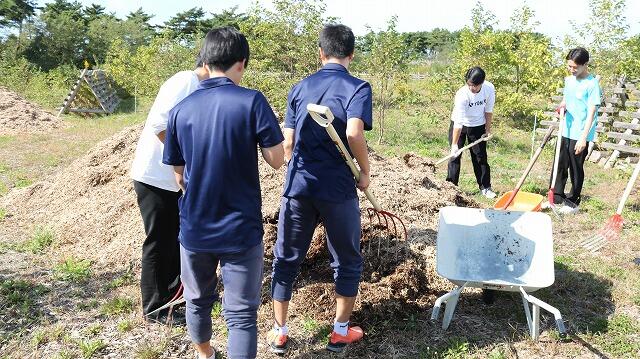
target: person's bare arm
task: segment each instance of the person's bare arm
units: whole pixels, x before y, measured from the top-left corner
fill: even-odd
[[[575,148],[575,154],[577,155],[581,153],[586,147],[586,140],[592,127],[595,115],[597,108],[596,106],[589,106],[586,124],[580,138],[576,143]]]
[[[366,140],[364,134],[364,122],[358,118],[350,118],[347,123],[346,133],[349,147],[360,168],[359,180],[357,186],[359,189],[364,191],[370,185],[370,167],[368,155],[368,150]]]
[[[492,123],[493,113],[487,112],[485,112],[484,115],[486,123],[485,126],[485,134],[488,135],[491,133],[491,127]]]
[[[262,156],[265,160],[271,167],[275,169],[279,169],[284,163],[284,151],[283,144],[281,143],[272,147],[264,148],[260,148]]]
[[[164,130],[162,131],[156,135],[161,142],[164,143],[165,141],[166,134],[166,130]]]
[[[283,129],[284,141],[283,143],[284,147],[284,156],[285,164],[289,162],[292,156],[293,149],[295,138],[295,129],[289,128],[285,128]]]
[[[185,192],[184,181],[184,166],[173,166],[174,170],[174,173],[176,181],[183,193]]]

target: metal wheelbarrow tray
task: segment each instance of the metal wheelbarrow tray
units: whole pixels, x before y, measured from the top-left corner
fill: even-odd
[[[437,273],[457,285],[455,289],[437,299],[430,320],[437,321],[441,305],[446,303],[442,328],[447,329],[452,319],[459,296],[465,287],[471,287],[516,292],[521,294],[531,337],[536,340],[539,335],[540,307],[554,315],[560,336],[567,335],[560,312],[550,305],[534,297],[528,293],[553,285],[555,279],[554,272],[552,229],[550,216],[542,213],[534,212],[501,211],[490,209],[481,209],[457,207],[445,207],[440,209],[439,228],[437,239]]]

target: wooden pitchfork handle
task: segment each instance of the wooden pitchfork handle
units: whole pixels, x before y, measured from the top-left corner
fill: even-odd
[[[493,137],[493,133],[489,135],[483,134],[479,139],[463,147],[458,150],[458,153],[462,153],[463,151],[472,147],[483,141],[487,141]],[[446,161],[452,157],[454,155],[450,154],[449,154],[435,163],[436,166]]]
[[[331,123],[334,119],[334,117],[331,111],[328,107],[315,104],[308,104],[307,109],[313,120],[326,129],[330,137],[338,149],[346,163],[347,164],[356,180],[359,181],[360,173],[348,151],[335,129]],[[364,193],[376,211],[380,212],[382,209],[373,195],[367,187],[364,191]]]

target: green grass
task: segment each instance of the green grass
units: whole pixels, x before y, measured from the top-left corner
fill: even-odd
[[[132,271],[128,271],[109,282],[107,286],[108,289],[114,289],[129,285],[134,283],[134,276]]]
[[[87,359],[91,358],[95,356],[102,350],[106,348],[106,344],[102,340],[96,339],[98,340],[81,340],[77,343],[80,350],[83,358]]]
[[[52,245],[55,239],[55,234],[52,229],[45,227],[36,227],[31,237],[27,242],[22,244],[23,249],[31,253],[37,254],[41,253],[45,250]]]
[[[211,315],[212,318],[216,319],[221,317],[222,309],[222,305],[220,301],[216,301],[213,305]]]
[[[6,218],[7,214],[7,213],[6,209],[0,207],[0,221],[2,221]]]
[[[419,358],[424,359],[462,359],[467,358],[470,352],[470,345],[467,341],[462,338],[453,337],[449,339],[447,345],[436,348],[432,348],[428,347],[420,353]]]
[[[86,328],[85,331],[88,335],[93,336],[95,336],[99,334],[103,331],[104,327],[101,325],[103,324],[95,323]]]
[[[96,308],[100,305],[99,304],[98,300],[94,298],[87,301],[81,302],[78,303],[77,306],[79,310],[87,310]]]
[[[637,334],[640,333],[640,325],[631,318],[623,314],[617,314],[608,320],[600,321],[594,328],[593,340],[608,353],[616,357],[632,357],[640,351],[640,339]]]
[[[165,345],[156,345],[149,343],[144,343],[135,351],[134,358],[137,359],[157,359],[162,358],[162,354],[165,349]]]
[[[132,320],[126,319],[121,321],[117,324],[117,326],[118,332],[123,333],[125,333],[131,331],[135,326]]]
[[[125,314],[132,312],[134,308],[135,304],[134,299],[117,297],[110,300],[102,305],[100,310],[101,314],[107,316],[111,316]]]
[[[68,282],[78,283],[87,280],[91,273],[91,262],[88,260],[82,260],[70,257],[63,262],[57,265],[54,269],[54,274],[55,278]]]

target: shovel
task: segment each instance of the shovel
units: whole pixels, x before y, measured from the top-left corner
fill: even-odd
[[[535,163],[542,152],[546,144],[550,138],[554,130],[554,127],[549,127],[542,140],[541,144],[533,155],[530,161],[523,174],[513,191],[511,191],[501,197],[495,204],[494,208],[498,209],[507,210],[514,201],[519,191]],[[543,197],[537,194],[535,196],[540,198],[537,204],[539,205]],[[522,207],[524,206],[518,206],[518,200],[513,206],[515,208]],[[534,206],[530,210],[535,210],[539,206]],[[504,202],[504,197],[508,196],[506,202]],[[523,205],[527,205],[529,203],[524,203]],[[530,204],[529,207],[532,207]]]
[[[460,154],[465,150],[470,148],[480,143],[480,142],[487,141],[493,137],[493,133],[489,135],[483,134],[479,139],[459,149],[457,153],[455,154],[450,154],[437,161],[435,164],[436,166],[448,160],[455,155]]]
[[[359,181],[359,171],[344,144],[335,130],[331,123],[335,119],[329,107],[315,104],[307,104],[307,110],[316,123],[325,128],[329,136],[332,140],[348,166],[356,180]],[[389,222],[393,223],[394,233],[398,237],[395,220],[398,220],[404,231],[404,239],[407,240],[407,230],[402,220],[396,215],[382,209],[369,189],[365,189],[364,193],[374,208],[367,208],[368,217],[371,222],[373,215],[377,217],[379,225],[383,226],[384,228],[389,229]]]
[[[608,240],[614,240],[618,239],[622,229],[624,221],[623,217],[621,215],[625,204],[632,190],[640,172],[640,160],[636,165],[633,173],[627,185],[620,201],[616,212],[599,232],[585,239],[579,243],[581,246],[593,252],[597,251],[605,245]]]

